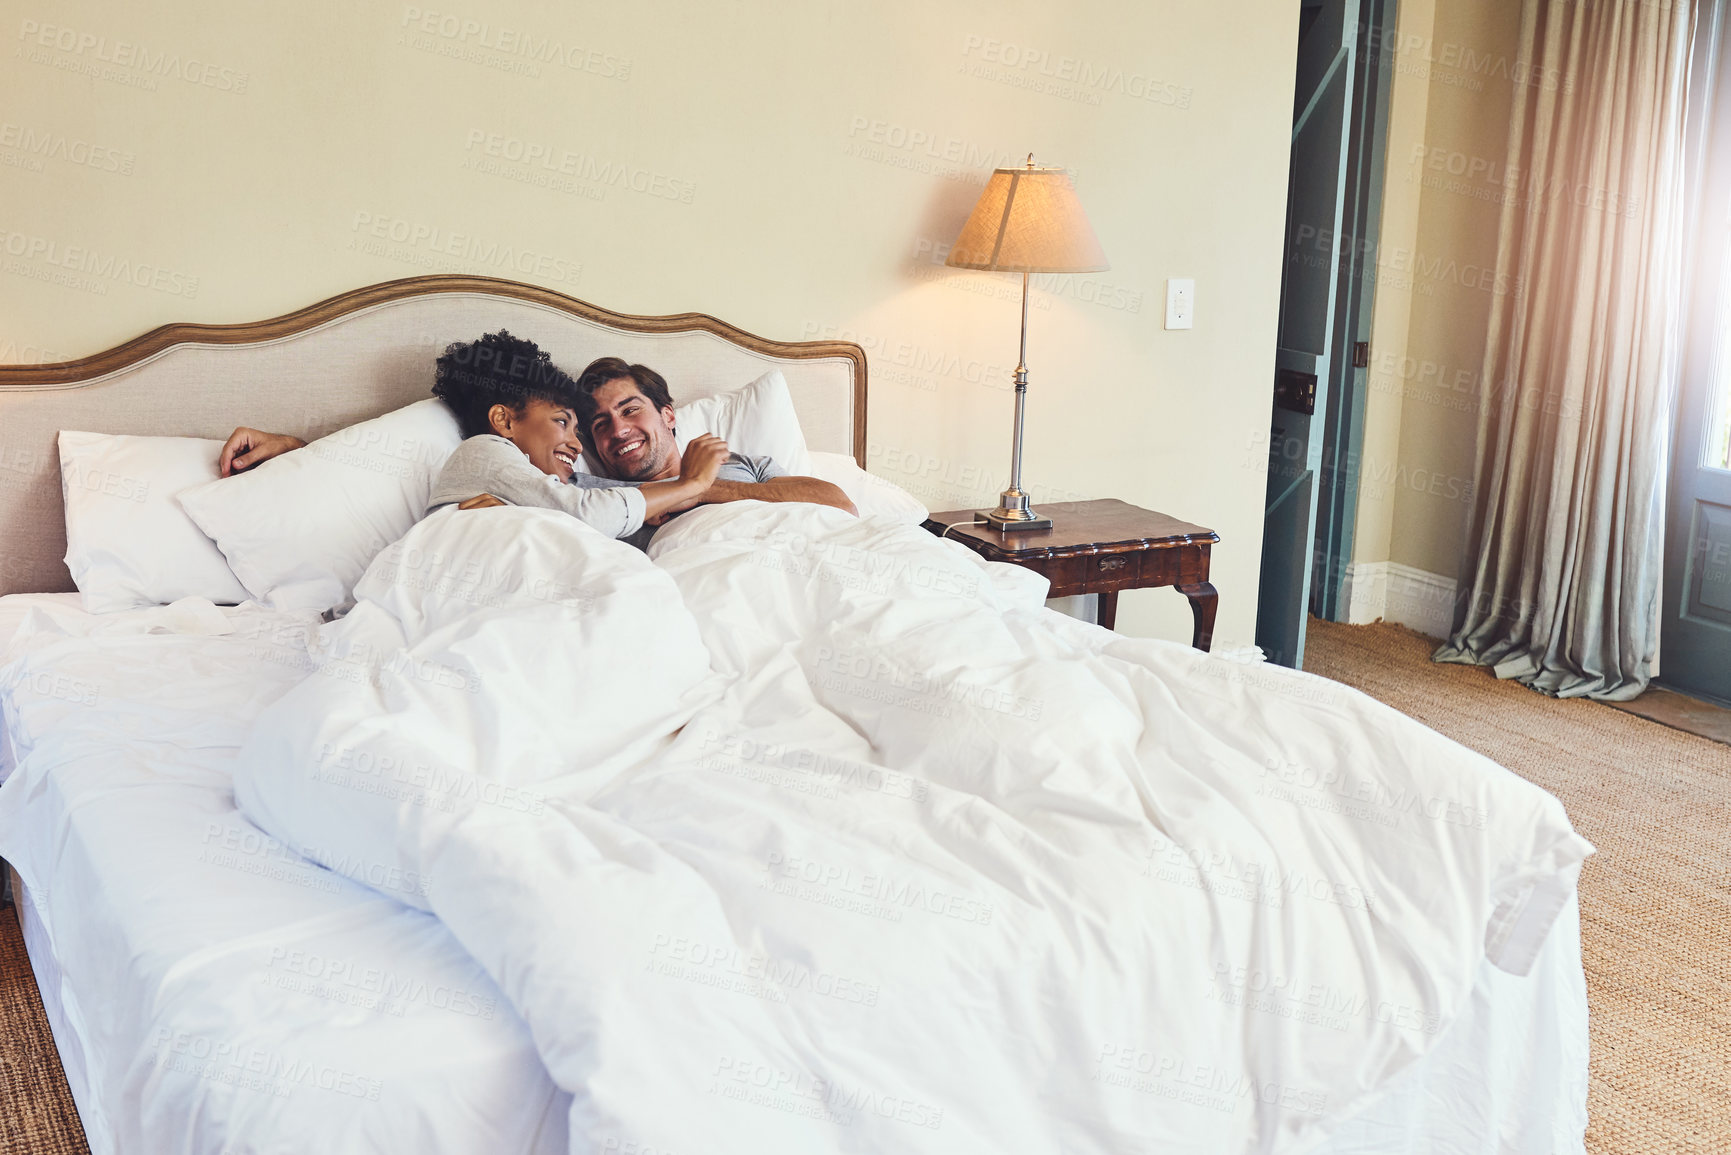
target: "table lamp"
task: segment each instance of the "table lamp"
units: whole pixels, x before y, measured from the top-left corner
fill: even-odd
[[[977,513],[975,519],[1005,531],[1050,529],[1053,523],[1031,508],[1020,477],[1027,379],[1026,354],[1029,275],[1038,272],[1065,273],[1100,271],[1109,267],[1065,169],[1036,167],[1031,153],[1024,168],[996,168],[950,251],[945,265],[966,269],[1021,272],[1023,281],[1020,355],[1014,375],[1015,411],[1010,481],[996,509]]]

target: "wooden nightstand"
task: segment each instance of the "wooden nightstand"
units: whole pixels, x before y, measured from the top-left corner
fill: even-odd
[[[1054,521],[1051,530],[1006,533],[974,520],[974,509],[933,513],[923,526],[936,534],[960,541],[987,559],[1025,566],[1049,578],[1052,598],[1092,592],[1099,595],[1098,624],[1114,628],[1117,596],[1121,590],[1173,586],[1190,601],[1194,621],[1193,646],[1206,652],[1210,647],[1217,606],[1217,590],[1208,582],[1211,545],[1220,539],[1214,531],[1114,499],[1038,505],[1039,512]]]

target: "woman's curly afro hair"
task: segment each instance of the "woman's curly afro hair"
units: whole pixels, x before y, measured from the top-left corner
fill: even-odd
[[[531,341],[515,337],[503,329],[472,342],[453,342],[437,360],[433,395],[443,400],[455,415],[465,438],[493,432],[488,414],[494,405],[504,405],[519,414],[530,400],[542,400],[577,411],[580,393],[571,377],[551,363],[550,356]]]

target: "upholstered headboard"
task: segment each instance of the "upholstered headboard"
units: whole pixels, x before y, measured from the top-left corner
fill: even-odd
[[[865,458],[866,364],[862,348],[846,342],[779,342],[760,338],[703,314],[642,317],[614,313],[546,289],[495,278],[445,275],[404,279],[357,290],[272,320],[236,325],[169,324],[101,354],[59,364],[0,367],[0,593],[73,590],[65,564],[64,519],[56,441],[58,430],[222,438],[241,425],[312,438],[429,396],[435,356],[449,343],[504,328],[538,343],[561,367],[574,374],[599,355],[615,355],[652,366],[665,376],[677,403],[737,388],[774,366],[784,371],[810,448]]]

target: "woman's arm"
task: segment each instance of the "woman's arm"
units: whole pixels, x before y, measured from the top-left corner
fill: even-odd
[[[707,501],[721,467],[727,460],[730,452],[726,443],[714,435],[704,434],[692,440],[682,455],[680,475],[676,479],[647,482],[637,487],[644,497],[645,507],[644,522],[651,524],[659,524],[673,514]]]

